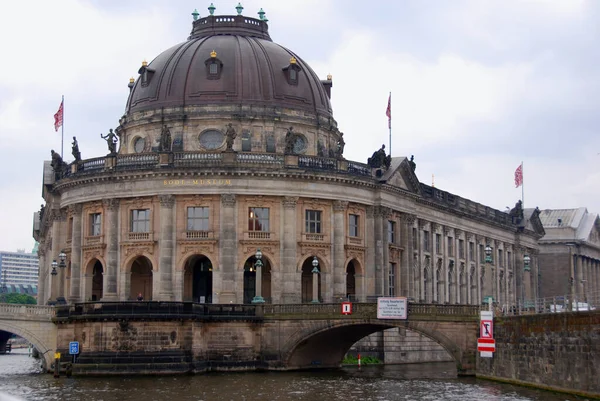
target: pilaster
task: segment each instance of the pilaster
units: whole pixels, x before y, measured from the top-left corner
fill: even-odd
[[[119,199],[104,199],[103,203],[105,214],[105,228],[107,248],[106,255],[106,264],[103,279],[103,301],[115,301],[119,300],[119,296],[117,290],[118,275],[120,270],[118,254],[119,246]],[[127,300],[128,298],[126,291],[127,289],[123,282],[121,283],[122,293],[122,300]]]
[[[71,257],[71,270],[69,302],[74,303],[81,301],[81,255],[82,251],[81,247],[82,243],[82,204],[70,205],[70,211],[73,218],[72,222]]]
[[[219,235],[222,246],[220,248],[220,260],[218,272],[213,271],[213,291],[216,296],[212,298],[214,303],[238,303],[235,291],[235,277],[237,262],[237,234],[236,229],[237,225],[236,212],[236,194],[221,194],[220,227],[220,231]],[[220,283],[221,287],[217,288]]]
[[[296,271],[297,255],[297,235],[296,214],[298,197],[285,197],[282,202],[283,212],[283,224],[282,231],[283,233],[281,255],[281,265],[279,277],[278,278],[272,270],[273,291],[273,299],[280,298],[280,302],[289,303],[300,302],[301,284],[301,280],[298,280],[298,275]]]
[[[334,201],[333,205],[334,219],[333,258],[332,262],[333,286],[333,298],[338,299],[345,298],[346,294],[345,271],[345,250],[344,246],[345,242],[345,214],[349,203],[345,201]]]
[[[171,195],[159,195],[160,209],[160,228],[159,257],[158,275],[153,275],[161,280],[154,279],[153,288],[157,289],[158,300],[163,301],[173,301],[173,272],[174,268],[173,263],[173,249],[174,245],[173,228],[173,224],[175,220],[174,212],[175,196]]]

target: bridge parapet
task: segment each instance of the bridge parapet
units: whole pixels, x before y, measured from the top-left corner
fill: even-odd
[[[26,320],[35,320],[50,321],[55,315],[56,311],[53,306],[22,305],[17,304],[0,304],[0,315],[3,319]]]
[[[341,315],[341,304],[337,303],[333,304],[320,304],[264,304],[263,309],[265,318],[282,319],[377,319],[377,303],[352,303],[352,315]],[[476,305],[444,305],[428,304],[408,303],[408,318],[412,320],[468,320],[479,319],[480,306]]]

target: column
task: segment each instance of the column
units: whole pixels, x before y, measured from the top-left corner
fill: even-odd
[[[366,302],[368,295],[372,296],[375,295],[375,284],[374,280],[375,268],[374,270],[375,262],[375,248],[374,207],[372,206],[366,206],[365,244],[366,251],[364,271],[363,284],[363,291],[361,301]]]
[[[106,252],[106,266],[104,266],[103,287],[103,301],[116,301],[120,299],[117,293],[117,286],[119,271],[120,271],[118,254],[119,240],[119,199],[103,199],[104,213],[104,219],[107,249]],[[129,296],[126,288],[123,284],[121,290],[121,300],[127,300]]]
[[[218,302],[213,300],[214,303],[237,303],[235,288],[235,281],[237,254],[237,243],[236,216],[235,210],[236,204],[236,194],[221,194],[220,228],[220,262],[219,271],[222,278],[218,281],[217,276],[213,270],[213,292],[218,293]],[[221,284],[220,290],[216,285]]]
[[[44,305],[46,302],[46,279],[48,272],[48,265],[46,262],[46,253],[45,246],[44,242],[40,242],[38,249],[38,269],[39,275],[38,280],[38,284],[37,305]]]
[[[382,231],[382,227],[381,206],[376,206],[374,210],[374,234],[375,248],[374,252],[375,256],[375,295],[380,296],[385,296],[383,273],[384,275],[383,260],[383,245],[384,243],[381,235]]]
[[[580,250],[578,246],[577,250],[577,254],[575,258],[575,270],[576,274],[574,283],[576,291],[575,292],[575,299],[571,300],[574,302],[581,302],[583,295],[583,287],[582,283],[583,277],[583,259],[579,252]]]
[[[387,227],[388,221],[391,216],[391,210],[386,207],[380,207],[381,230],[379,233],[379,237],[381,241],[382,263],[382,287],[384,297],[389,295],[389,248],[387,234]],[[398,288],[396,285],[397,290],[398,292]],[[397,280],[397,277],[394,278]]]
[[[69,302],[72,303],[81,302],[81,256],[82,248],[81,250],[82,240],[82,204],[77,204],[70,206],[73,219],[72,221],[71,260],[71,282],[69,298]]]
[[[332,267],[333,279],[333,299],[336,301],[346,298],[345,263],[345,251],[344,247],[345,241],[345,214],[349,203],[345,201],[335,201],[333,205],[334,219],[333,257]],[[359,230],[361,229],[359,221]]]
[[[281,244],[282,242],[281,257],[280,275],[277,279],[273,270],[271,271],[272,279],[272,293],[275,298],[280,298],[279,302],[286,303],[301,303],[301,272],[297,272],[297,235],[296,214],[298,197],[285,197],[282,202],[283,212],[283,218],[281,231],[282,235]],[[279,291],[281,295],[277,295]]]
[[[159,257],[158,275],[161,281],[154,280],[154,283],[159,285],[153,287],[158,289],[158,291],[154,290],[158,295],[158,300],[163,301],[173,301],[173,284],[172,280],[173,274],[173,249],[174,245],[173,228],[175,220],[174,212],[175,196],[171,195],[159,195],[160,209],[160,230]]]
[[[529,249],[522,248],[523,252],[519,256],[520,261],[523,265],[523,280],[524,292],[523,296],[524,300],[524,305],[522,306],[530,307],[533,300],[532,281],[531,272],[531,268],[534,262],[532,255]],[[529,266],[525,266],[524,259],[525,254],[529,255],[531,259],[530,258]]]
[[[60,228],[61,214],[60,210],[55,209],[51,211],[53,220],[51,230],[51,252],[48,265],[51,271],[50,263],[55,260],[58,264],[58,256],[60,252]],[[60,297],[60,267],[56,267],[57,275],[54,276],[50,275],[51,286],[50,297],[51,300],[56,300],[59,295]]]

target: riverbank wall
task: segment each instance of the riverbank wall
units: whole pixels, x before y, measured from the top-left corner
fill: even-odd
[[[496,343],[496,350],[491,358],[477,357],[477,377],[579,395],[584,397],[600,399],[600,311],[572,312],[503,317],[495,317],[494,322],[494,336]]]

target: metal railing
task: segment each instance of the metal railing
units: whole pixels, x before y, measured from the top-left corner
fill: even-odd
[[[549,297],[519,300],[513,304],[494,303],[493,308],[495,316],[506,315],[523,315],[537,313],[552,313],[577,312],[600,311],[600,291],[596,291],[591,293],[558,295]]]

